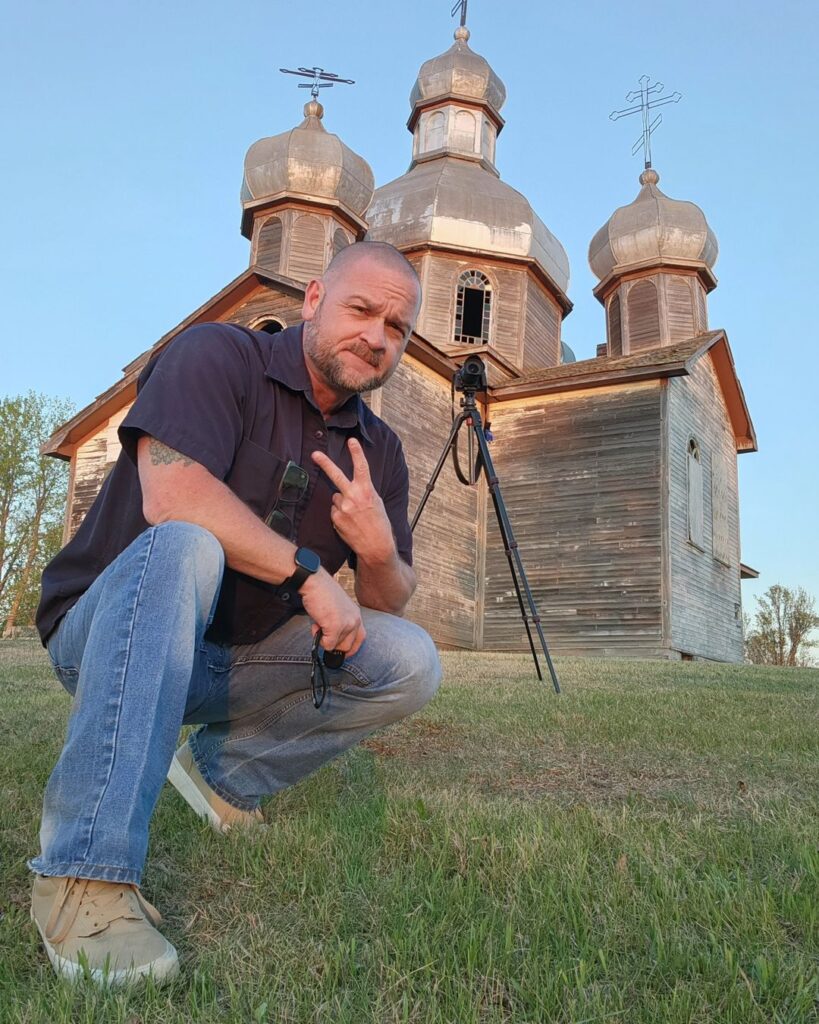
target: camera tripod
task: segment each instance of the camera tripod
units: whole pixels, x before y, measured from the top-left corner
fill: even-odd
[[[489,452],[487,439],[475,398],[476,391],[486,389],[463,384],[463,371],[458,371],[456,377],[464,396],[461,401],[462,412],[454,419],[450,433],[410,525],[413,531],[435,486],[448,454],[452,451],[457,475],[462,482],[468,485],[474,484],[482,467],[492,499],[519,606],[539,680],[544,681],[530,623],[535,627],[555,691],[558,695],[561,690],[544,635],[532,592],[527,580],[500,488],[500,484]],[[467,479],[460,470],[457,459],[457,439],[461,426],[466,423],[469,427],[469,451],[471,479]],[[471,440],[474,435],[479,453],[473,469],[471,458]],[[477,357],[471,357],[470,363],[483,365]],[[524,603],[524,592],[531,616],[527,614]]]

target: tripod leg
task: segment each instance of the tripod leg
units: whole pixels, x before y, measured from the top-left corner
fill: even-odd
[[[469,413],[461,413],[454,421],[448,438],[439,459],[427,484],[425,490],[410,524],[411,531],[413,531],[432,492],[448,455],[455,443],[459,429],[468,417]]]
[[[473,431],[476,438],[484,471],[490,491],[524,623],[539,679],[543,679],[521,591],[521,582],[531,613],[531,617],[536,629],[556,694],[561,692],[556,672],[553,665],[534,600],[520,556],[518,547],[500,490],[500,486],[489,451],[480,416],[476,411],[471,411],[470,416]]]

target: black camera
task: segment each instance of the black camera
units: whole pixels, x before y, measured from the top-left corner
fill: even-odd
[[[487,387],[486,367],[479,356],[468,356],[456,372],[453,379],[454,389],[460,392],[471,391],[485,391]]]

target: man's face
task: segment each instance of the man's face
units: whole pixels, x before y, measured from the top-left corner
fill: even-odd
[[[303,311],[304,321],[304,352],[313,369],[331,389],[341,392],[361,393],[381,386],[394,371],[405,349],[420,303],[418,286],[410,274],[378,264],[375,260],[364,257],[352,262],[322,282],[311,282],[307,289]]]

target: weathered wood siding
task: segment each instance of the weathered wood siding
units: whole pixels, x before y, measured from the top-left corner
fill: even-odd
[[[485,262],[478,258],[472,260],[451,258],[427,253],[416,267],[422,280],[423,302],[418,321],[418,332],[435,344],[446,349],[454,344],[455,303],[459,277],[466,270],[476,269],[489,278],[492,288],[492,310],[490,334],[490,345],[512,364],[520,366],[522,356],[526,277],[526,272],[521,269],[509,269]],[[557,365],[557,357],[547,365]]]
[[[437,642],[446,646],[471,649],[474,644],[476,599],[477,518],[478,496],[476,489],[459,484],[448,459],[418,524],[414,538],[414,567],[420,583],[408,609],[408,616],[427,630]],[[449,433],[450,425],[449,383],[439,379],[406,356],[398,369],[376,399],[380,404],[380,414],[402,439],[410,473],[410,519],[416,509]]]
[[[668,390],[668,410],[669,522],[668,529],[670,596],[671,645],[678,652],[723,661],[741,661],[743,656],[739,555],[739,521],[737,471],[735,443],[726,408],[710,356],[702,357],[691,376],[670,379]],[[687,455],[690,438],[695,438],[699,445],[702,469],[703,515],[703,550],[690,543],[688,527]]]
[[[231,311],[225,318],[227,322],[236,323],[245,326],[254,326],[264,317],[274,317],[280,320],[287,326],[293,326],[301,321],[301,315],[302,303],[300,299],[282,294],[271,287],[264,286],[248,300]]]
[[[692,337],[696,332],[695,309],[691,277],[664,275],[667,309],[668,331],[668,343],[674,344]]]
[[[615,357],[621,356],[623,352],[620,296],[618,292],[610,299],[608,310],[608,355]]]
[[[662,590],[661,387],[654,383],[552,397],[532,404],[493,405],[490,417],[495,438],[491,451],[523,562],[551,649],[559,653],[634,656],[663,655]],[[486,649],[526,650],[527,640],[492,506],[487,511],[486,587],[483,644]]]
[[[655,281],[644,279],[630,284],[626,301],[627,323],[628,352],[634,352],[640,349],[655,347],[663,342],[660,325],[658,290]]]
[[[281,217],[273,216],[264,221],[258,229],[258,237],[254,240],[255,248],[255,255],[254,262],[260,267],[276,274],[281,274],[281,266],[283,231],[283,223]]]
[[[121,449],[118,440],[117,429],[130,408],[130,404],[110,418],[102,428],[84,440],[78,447],[72,461],[72,484],[68,507],[64,542],[68,541],[76,532],[94,501],[107,475],[117,460]]]
[[[525,329],[522,348],[522,357],[517,363],[525,370],[531,370],[559,365],[560,359],[560,311],[555,303],[531,277],[526,284],[526,306]]]

